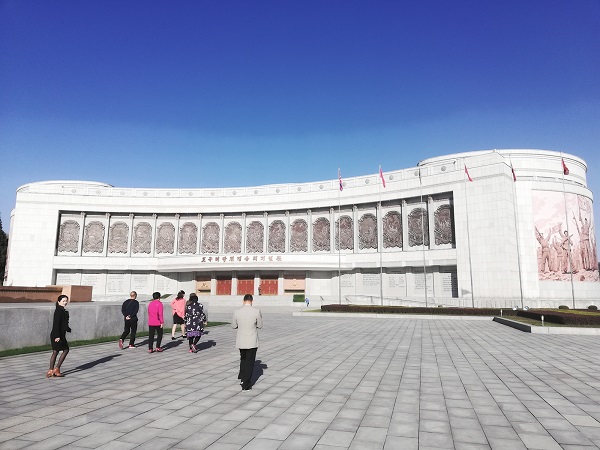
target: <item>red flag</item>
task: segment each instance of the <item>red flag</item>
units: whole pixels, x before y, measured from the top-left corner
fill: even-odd
[[[379,167],[379,173],[384,189],[386,186],[385,179],[382,171],[381,164]]]
[[[563,174],[565,175],[569,175],[569,170],[565,163],[564,158],[562,158]]]
[[[513,177],[513,179],[516,183],[517,179],[516,176],[515,171],[512,165],[512,161],[511,163],[511,169]]]
[[[469,181],[472,182],[473,180],[470,175],[467,168],[466,163],[464,166],[465,172],[467,176]]]
[[[341,176],[341,171],[338,167],[338,171],[339,187],[340,191],[343,191],[343,182]]]

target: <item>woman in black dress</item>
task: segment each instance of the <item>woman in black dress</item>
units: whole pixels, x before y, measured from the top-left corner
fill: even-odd
[[[203,305],[198,302],[197,294],[193,293],[189,295],[189,299],[186,304],[185,314],[186,330],[189,343],[189,352],[194,353],[198,352],[196,346],[202,335],[207,319],[203,309]]]
[[[69,325],[69,314],[66,309],[69,299],[67,295],[60,295],[56,304],[56,308],[54,313],[52,330],[50,335],[53,352],[50,361],[50,368],[46,375],[47,378],[54,377],[63,377],[64,375],[60,373],[60,368],[66,357],[69,351],[69,347],[66,338],[66,332],[71,332]],[[55,368],[56,359],[60,350],[62,353]]]

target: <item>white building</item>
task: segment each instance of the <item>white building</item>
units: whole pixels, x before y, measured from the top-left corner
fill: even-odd
[[[171,189],[117,188],[104,183],[80,181],[53,181],[32,183],[19,187],[11,217],[9,259],[5,284],[14,286],[92,285],[94,300],[123,299],[129,291],[173,293],[180,289],[213,296],[251,293],[264,295],[302,293],[328,301],[382,302],[411,305],[540,306],[576,305],[584,308],[600,298],[591,191],[586,186],[587,163],[576,156],[541,150],[495,150],[455,154],[423,160],[416,167],[383,173],[385,188],[378,173],[343,180],[343,191],[337,179],[317,182],[217,189]]]

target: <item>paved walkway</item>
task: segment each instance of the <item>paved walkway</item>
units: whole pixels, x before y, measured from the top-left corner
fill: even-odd
[[[597,338],[582,336],[554,336],[532,335],[489,321],[291,317],[291,313],[265,313],[256,371],[258,376],[254,389],[242,392],[236,380],[239,354],[234,347],[235,334],[228,325],[210,328],[197,354],[190,354],[181,340],[169,341],[163,354],[148,354],[145,347],[120,351],[115,343],[73,348],[63,367],[64,379],[44,379],[50,354],[35,354],[0,359],[0,449],[24,448],[189,449],[302,450],[454,448],[459,449],[519,449],[598,448],[600,444],[600,352]],[[229,314],[213,314],[210,320],[229,319]]]

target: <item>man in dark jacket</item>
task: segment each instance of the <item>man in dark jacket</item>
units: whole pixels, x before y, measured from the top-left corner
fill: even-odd
[[[119,340],[119,348],[123,349],[123,342],[129,333],[131,333],[130,338],[129,349],[135,348],[134,344],[137,328],[138,319],[137,314],[139,310],[139,303],[136,299],[138,294],[134,291],[131,291],[129,300],[125,300],[122,306],[122,313],[124,317],[124,331]]]

